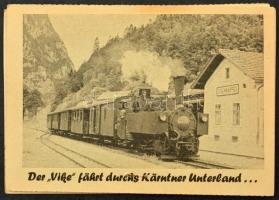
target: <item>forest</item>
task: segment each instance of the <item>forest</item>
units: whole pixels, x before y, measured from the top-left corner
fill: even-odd
[[[144,26],[137,27],[132,24],[126,28],[123,37],[115,36],[110,39],[104,46],[100,47],[97,37],[92,47],[92,54],[89,59],[80,66],[79,70],[70,74],[70,76],[61,81],[60,86],[57,86],[57,91],[52,110],[55,110],[65,97],[69,97],[75,93],[84,94],[89,94],[92,89],[98,94],[104,91],[114,91],[130,89],[140,83],[145,81],[147,74],[137,72],[128,78],[123,78],[123,65],[122,58],[129,52],[150,52],[160,59],[165,58],[175,59],[180,61],[185,69],[185,75],[194,78],[201,70],[209,59],[221,49],[236,49],[244,51],[263,52],[263,17],[259,15],[158,15],[154,21]],[[76,103],[82,99],[77,98]],[[140,55],[136,53],[131,55]]]

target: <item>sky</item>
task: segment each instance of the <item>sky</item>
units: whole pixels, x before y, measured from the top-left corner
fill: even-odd
[[[144,25],[155,19],[156,15],[107,15],[94,14],[90,15],[49,15],[50,20],[54,28],[64,42],[68,52],[69,56],[73,62],[76,70],[78,69],[83,62],[87,61],[93,50],[95,38],[98,37],[100,42],[101,47],[112,37],[117,36],[115,35],[123,36],[125,28],[132,24],[136,26]]]

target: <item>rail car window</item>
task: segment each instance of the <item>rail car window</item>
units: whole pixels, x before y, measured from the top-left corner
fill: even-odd
[[[221,104],[216,104],[215,107],[215,123],[216,125],[220,125],[222,120],[221,117]]]

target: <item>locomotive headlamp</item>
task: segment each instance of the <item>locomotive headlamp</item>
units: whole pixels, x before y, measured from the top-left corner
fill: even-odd
[[[205,115],[203,115],[202,114],[201,119],[203,122],[207,122],[208,121],[208,117]]]
[[[161,121],[166,121],[167,119],[167,114],[165,113],[160,113],[159,117]]]

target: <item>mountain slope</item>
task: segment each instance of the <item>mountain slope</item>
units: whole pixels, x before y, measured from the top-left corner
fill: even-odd
[[[26,92],[24,95],[24,100],[26,104],[24,108],[31,112],[44,105],[51,103],[55,97],[56,93],[56,83],[66,78],[73,72],[73,64],[67,53],[64,43],[54,29],[47,15],[24,15],[23,20],[23,74],[24,88]],[[38,105],[32,107],[32,101],[37,101],[33,96],[29,96],[36,91],[36,98],[41,98],[42,102]]]

